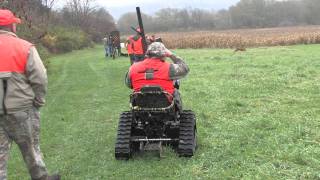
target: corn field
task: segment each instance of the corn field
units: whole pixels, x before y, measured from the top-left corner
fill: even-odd
[[[193,49],[202,48],[244,48],[248,47],[271,46],[279,46],[301,44],[315,44],[320,43],[320,26],[308,26],[304,27],[292,27],[278,28],[256,29],[227,30],[221,31],[209,31],[187,32],[160,33],[155,35],[161,37],[163,41],[168,48],[195,48]]]

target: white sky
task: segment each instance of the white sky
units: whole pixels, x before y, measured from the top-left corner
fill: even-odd
[[[105,5],[107,7],[112,8],[116,7],[131,6],[133,5],[134,6],[138,4],[149,4],[155,2],[154,0],[96,0],[97,3],[101,5]]]
[[[197,8],[211,10],[215,10],[226,9],[230,7],[231,5],[235,5],[239,0],[95,0],[97,5],[105,7],[114,18],[117,19],[123,14],[127,12],[135,12],[135,7],[140,6],[142,12],[151,15],[158,10],[164,8]],[[56,3],[56,7],[61,7],[65,4],[66,0],[58,0]]]

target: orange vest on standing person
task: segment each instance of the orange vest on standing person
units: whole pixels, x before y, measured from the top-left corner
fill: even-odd
[[[6,72],[25,73],[26,66],[30,48],[34,45],[26,41],[10,35],[1,34],[3,35],[0,35],[0,55],[1,59],[0,64],[0,72]]]
[[[169,93],[172,94],[174,93],[174,85],[173,80],[170,79],[169,70],[170,72],[170,63],[164,61],[164,60],[152,58],[148,58],[143,61],[133,64],[130,68],[129,72],[130,72],[129,76],[132,83],[132,86],[135,92],[139,92],[141,88],[146,85],[156,85],[160,86],[164,90]]]
[[[133,45],[133,40],[134,42],[133,37],[134,36],[129,36],[127,40],[127,51],[129,55],[132,54],[134,54]]]
[[[136,55],[142,55],[144,54],[143,49],[142,37],[140,35],[139,38],[137,40],[133,39],[133,53]]]

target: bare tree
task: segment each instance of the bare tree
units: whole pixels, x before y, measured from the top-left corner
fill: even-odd
[[[6,8],[11,10],[20,18],[25,22],[20,26],[20,29],[22,29],[23,36],[28,39],[36,43],[37,42],[43,37],[44,37],[47,32],[47,28],[49,27],[52,7],[54,4],[55,0],[1,0],[0,3],[0,8]]]
[[[66,7],[69,12],[69,15],[71,15],[70,19],[72,24],[73,25],[75,26],[84,28],[84,29],[89,26],[89,22],[90,16],[94,11],[96,8],[96,7],[92,5],[95,0],[69,0],[67,1],[67,5]]]
[[[123,14],[119,19],[117,24],[118,26],[119,31],[120,31],[127,34],[136,33],[130,28],[133,27],[135,28],[138,27],[138,23],[137,16],[135,12],[130,12]],[[142,17],[144,25],[146,32],[155,32],[156,30],[155,24],[152,17],[143,13],[142,12]]]
[[[91,22],[90,28],[88,32],[90,34],[93,41],[97,42],[101,41],[104,36],[110,32],[116,30],[116,28],[115,23],[113,18],[109,13],[108,11],[107,11],[102,7],[92,12],[90,18],[90,24]]]
[[[42,4],[46,7],[50,9],[52,8],[55,2],[55,0],[42,0]]]

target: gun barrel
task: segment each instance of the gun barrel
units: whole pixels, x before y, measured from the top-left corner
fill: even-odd
[[[145,35],[144,30],[142,18],[140,10],[140,7],[136,7],[136,11],[139,25],[141,33],[140,31],[141,38],[142,36],[143,50],[145,54],[147,49],[147,44]]]

